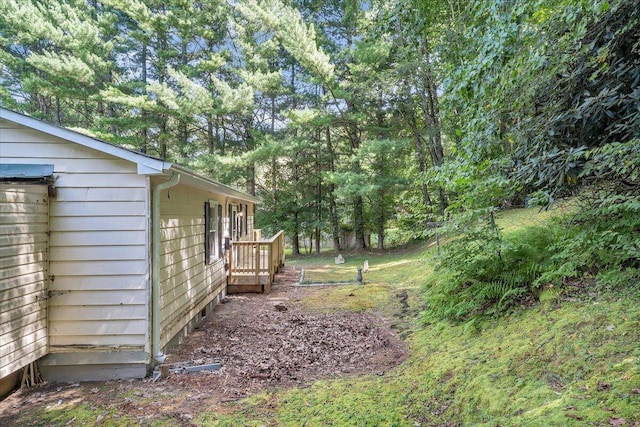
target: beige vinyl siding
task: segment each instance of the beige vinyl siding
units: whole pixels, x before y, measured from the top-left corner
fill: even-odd
[[[49,289],[48,297],[49,353],[39,362],[46,379],[68,381],[110,379],[145,375],[150,362],[151,344],[151,294],[151,189],[160,182],[166,182],[167,176],[152,176],[170,168],[185,175],[181,185],[162,191],[160,227],[160,296],[161,345],[166,348],[173,339],[185,333],[226,293],[226,274],[222,257],[208,266],[204,261],[204,203],[213,199],[223,207],[223,219],[227,214],[228,203],[246,203],[224,194],[224,187],[200,179],[171,165],[108,146],[47,125],[25,119],[24,123],[31,127],[21,126],[11,113],[5,116],[16,123],[0,118],[0,162],[54,164],[56,196],[49,201],[49,239],[33,243],[48,247],[49,271],[20,276],[14,283],[30,294],[37,293],[37,281],[47,282]],[[20,233],[47,233],[47,225],[31,224],[38,212],[24,211],[24,215],[31,225],[16,225],[7,240],[12,245],[22,245]],[[0,268],[14,275],[18,268],[15,264],[28,261],[20,252],[10,248],[0,248]],[[22,336],[40,339],[42,333],[31,323],[21,329]],[[23,313],[2,299],[0,306],[5,317]],[[15,257],[16,262],[5,262],[6,257]],[[52,135],[68,135],[69,141]],[[30,265],[44,260],[37,257]],[[0,336],[0,344],[8,337]]]
[[[61,353],[54,358],[52,354],[42,362],[60,365],[79,363],[84,357],[72,354],[97,348],[111,350],[102,356],[90,356],[93,363],[105,363],[114,358],[116,351],[132,350],[149,353],[149,248],[147,233],[149,222],[148,178],[137,174],[136,164],[30,129],[0,120],[2,143],[2,163],[32,163],[53,164],[57,194],[50,204],[50,279],[49,317],[50,353]]]
[[[148,222],[145,177],[136,174],[135,165],[128,164],[128,172],[114,159],[115,171],[108,170],[109,162],[99,163],[103,168],[89,172],[71,173],[68,168],[64,174],[56,174],[58,196],[51,207],[51,238],[50,253],[52,281],[50,287],[54,294],[50,301],[50,343],[53,352],[58,347],[74,346],[127,347],[134,346],[144,350],[147,346],[146,317],[142,319],[129,313],[148,312],[147,299],[147,276],[149,270],[145,232]],[[95,306],[93,310],[78,310],[88,306]]]
[[[1,379],[45,355],[48,351],[47,336],[47,312],[46,299],[48,271],[47,253],[48,249],[48,198],[46,185],[8,184],[0,184],[0,356],[0,377]]]
[[[226,276],[223,259],[206,266],[204,260],[204,204],[209,199],[214,200],[216,196],[180,185],[161,193],[160,246],[160,276],[161,294],[160,298],[161,346],[165,347],[174,336],[183,332],[191,319],[195,318],[202,309],[224,292],[226,284]],[[225,198],[219,197],[218,202],[223,203]]]

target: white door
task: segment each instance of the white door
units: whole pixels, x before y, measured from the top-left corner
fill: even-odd
[[[0,379],[48,354],[47,308],[48,258],[49,205],[47,185],[33,184],[0,183]]]

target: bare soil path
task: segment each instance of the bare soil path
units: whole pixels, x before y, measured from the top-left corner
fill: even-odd
[[[278,387],[305,386],[320,378],[333,378],[371,373],[381,375],[408,358],[407,346],[394,333],[386,320],[373,313],[334,312],[328,313],[305,309],[302,303],[309,289],[296,286],[299,271],[286,267],[269,294],[250,294],[230,296],[221,304],[178,346],[170,352],[167,363],[184,362],[194,365],[220,362],[220,370],[175,374],[155,382],[149,379],[72,384],[45,384],[31,390],[17,392],[0,402],[0,426],[21,425],[32,419],[24,416],[48,409],[62,408],[85,403],[92,411],[104,409],[105,416],[134,418],[144,424],[160,418],[173,418],[186,425],[201,411],[229,411],[228,403],[269,388]]]

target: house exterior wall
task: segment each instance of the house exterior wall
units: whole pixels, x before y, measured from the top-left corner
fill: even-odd
[[[205,263],[205,202],[215,202],[222,206],[223,224],[228,224],[226,217],[228,198],[223,195],[181,185],[161,192],[160,209],[161,213],[160,224],[160,282],[161,292],[160,299],[161,347],[167,349],[178,342],[210,308],[224,297],[226,292],[226,280],[225,257],[215,258],[210,264]]]
[[[46,293],[48,278],[48,190],[46,185],[9,183],[0,183],[0,360],[0,380],[44,356],[48,352],[47,335],[47,316]]]
[[[49,238],[43,245],[48,251],[48,268],[39,275],[48,286],[46,305],[48,332],[48,353],[39,360],[40,370],[48,381],[99,380],[145,376],[152,363],[151,314],[156,295],[152,295],[152,224],[151,199],[155,186],[166,181],[169,173],[185,174],[183,182],[160,193],[159,243],[161,348],[168,348],[188,332],[226,293],[225,256],[205,263],[205,202],[215,202],[221,206],[224,227],[220,236],[227,237],[232,224],[227,217],[230,205],[243,214],[242,238],[250,238],[253,230],[253,203],[247,201],[241,193],[179,167],[82,136],[29,119],[24,122],[11,115],[0,118],[0,163],[54,165],[53,175],[57,195],[49,199]]]
[[[144,376],[149,359],[149,241],[147,232],[149,225],[149,182],[147,176],[137,175],[136,164],[0,119],[1,142],[0,163],[32,163],[53,164],[57,196],[50,199],[49,284],[49,354],[40,361],[41,371],[48,380],[78,380]]]

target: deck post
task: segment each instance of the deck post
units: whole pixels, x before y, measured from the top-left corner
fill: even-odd
[[[260,270],[261,246],[259,242],[256,244],[255,261],[255,283],[256,285],[260,285]],[[264,285],[262,285],[262,292],[264,292]]]
[[[229,267],[228,274],[228,284],[232,283],[233,259],[233,245],[231,244],[229,245],[228,256],[228,263]]]
[[[268,269],[269,281],[272,282],[274,277],[273,266],[273,243],[271,243],[269,247],[268,260]]]

